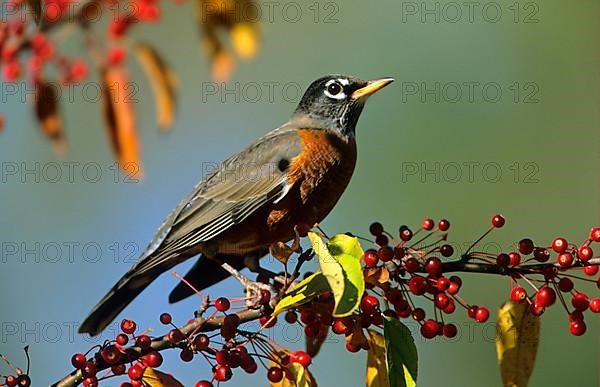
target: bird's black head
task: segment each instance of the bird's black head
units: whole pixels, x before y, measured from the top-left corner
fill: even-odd
[[[338,75],[329,75],[318,79],[309,86],[293,115],[294,119],[307,122],[315,128],[329,129],[337,131],[345,136],[353,136],[357,122],[367,98],[374,93],[392,82],[393,78],[383,78],[370,81],[364,81],[350,76]]]

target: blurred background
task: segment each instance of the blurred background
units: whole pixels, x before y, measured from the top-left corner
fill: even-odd
[[[521,237],[529,237],[542,246],[558,235],[577,242],[586,238],[590,227],[599,225],[598,70],[598,1],[582,0],[575,3],[557,0],[476,2],[472,9],[458,2],[402,1],[320,1],[312,2],[277,2],[269,9],[261,2],[260,47],[256,58],[239,64],[227,85],[212,82],[210,65],[201,50],[191,4],[165,4],[159,24],[137,28],[130,34],[154,43],[180,78],[178,114],[173,130],[167,134],[157,131],[151,91],[136,61],[127,59],[134,82],[145,178],[131,181],[117,168],[106,138],[98,102],[84,97],[80,89],[63,109],[69,151],[63,160],[56,157],[22,99],[10,96],[1,102],[8,124],[0,139],[1,182],[0,197],[0,236],[2,251],[0,270],[1,352],[18,366],[26,365],[22,347],[30,344],[34,385],[45,385],[71,372],[70,356],[115,335],[115,324],[96,341],[76,334],[78,323],[136,259],[166,215],[211,167],[286,120],[309,82],[327,73],[351,74],[366,79],[384,76],[396,77],[396,82],[369,100],[358,126],[359,160],[350,187],[323,226],[330,234],[349,231],[366,236],[369,224],[377,219],[393,232],[402,224],[417,226],[423,217],[448,218],[452,225],[449,240],[460,252],[488,228],[491,215],[500,212],[507,218],[507,224],[484,241],[488,251],[510,250]],[[456,339],[428,341],[416,336],[419,353],[419,386],[501,386],[494,345],[494,322],[474,324],[461,309],[452,316],[460,330]],[[543,315],[539,354],[530,386],[561,385],[598,386],[599,319],[588,319],[588,332],[582,337],[570,336],[567,314],[558,306]],[[168,306],[167,295],[178,279],[164,274],[119,316],[134,318],[142,329],[153,327],[162,332],[157,316],[168,310],[178,323],[184,323],[198,306],[198,298]],[[321,386],[364,384],[366,353],[347,353],[342,337],[331,337],[311,368]],[[482,275],[463,275],[462,296],[470,303],[497,309],[509,296],[509,279]],[[162,369],[173,373],[187,386],[210,374],[207,365],[199,359],[184,365],[175,351],[167,351]],[[280,324],[271,330],[275,338],[293,349],[305,345],[298,328]],[[262,370],[254,376],[236,372],[231,385],[268,384]],[[212,296],[237,296],[241,287],[234,281],[226,281],[210,289]],[[67,40],[68,50],[85,53],[79,37]],[[266,266],[278,268],[278,263],[265,259]],[[183,275],[191,261],[176,269]]]

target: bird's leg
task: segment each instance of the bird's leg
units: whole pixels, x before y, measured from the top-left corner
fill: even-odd
[[[275,281],[280,283],[285,286],[287,285],[286,276],[284,275],[280,275],[270,270],[261,267],[259,261],[260,257],[253,255],[248,255],[244,257],[244,263],[247,268],[252,272],[261,275],[261,274],[269,278],[271,278]]]

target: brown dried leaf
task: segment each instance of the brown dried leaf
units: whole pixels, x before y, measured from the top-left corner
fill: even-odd
[[[306,351],[311,357],[315,357],[319,352],[328,335],[329,331],[329,326],[325,325],[322,325],[317,336],[312,338],[306,337]]]
[[[269,248],[270,254],[283,264],[285,265],[288,261],[290,256],[293,254],[293,250],[283,242],[278,242],[271,244]]]
[[[171,128],[174,121],[176,109],[176,101],[175,90],[176,86],[175,75],[158,52],[154,48],[147,44],[138,42],[135,46],[135,53],[150,82],[155,99],[155,108],[157,116],[157,121],[159,129],[165,131]]]
[[[384,267],[380,266],[375,268],[367,268],[363,269],[364,279],[365,277],[365,282],[374,285],[378,285],[386,283],[389,281],[389,271]]]
[[[355,347],[359,347],[368,351],[369,347],[368,340],[365,335],[362,327],[360,323],[354,323],[353,326],[353,331],[346,337],[346,341]]]
[[[66,142],[64,136],[62,122],[59,112],[58,102],[59,94],[57,90],[58,85],[54,84],[50,84],[41,79],[36,82],[36,91],[34,104],[35,114],[43,132],[52,142],[54,150],[59,156],[63,156],[66,152]]]
[[[117,157],[121,168],[127,173],[129,178],[139,178],[143,175],[140,158],[139,144],[135,113],[133,105],[134,101],[131,97],[131,85],[127,71],[120,67],[107,67],[102,70],[101,78],[103,83],[102,97],[108,134],[112,144],[113,149]]]

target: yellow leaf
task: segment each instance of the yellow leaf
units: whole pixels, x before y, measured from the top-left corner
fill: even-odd
[[[143,376],[142,381],[151,387],[183,387],[183,385],[172,376],[168,374],[161,372],[150,367],[146,367]]]
[[[366,387],[390,387],[387,365],[387,360],[385,346],[385,339],[382,334],[374,330],[368,329],[369,339],[369,346],[367,363],[366,382]]]
[[[308,235],[314,250],[318,257],[322,271],[325,276],[334,295],[335,305],[333,313],[333,317],[343,317],[352,314],[359,304],[365,288],[364,278],[360,262],[363,252],[357,238],[342,234],[339,234],[333,237],[325,244],[319,235],[313,232],[309,232]]]
[[[284,376],[280,382],[274,383],[270,382],[270,387],[317,387],[317,383],[312,374],[299,363],[290,363],[286,368],[293,378],[291,380]],[[281,367],[281,359],[284,354],[280,352],[278,353],[273,353],[270,355],[278,361],[270,360],[270,366]]]
[[[305,303],[317,296],[330,289],[327,282],[322,272],[316,272],[299,283],[293,289],[288,289],[282,298],[278,303],[274,309],[272,316],[275,316],[284,311]]]
[[[234,46],[241,58],[248,59],[253,57],[256,55],[258,44],[258,40],[256,28],[256,24],[252,23],[239,23],[234,26],[231,33]]]
[[[135,53],[150,82],[155,99],[155,108],[157,116],[158,127],[162,130],[168,130],[173,125],[176,107],[175,100],[175,76],[164,60],[156,50],[149,45],[144,43],[137,43],[135,46]]]
[[[509,301],[501,307],[498,313],[496,331],[496,349],[503,382],[504,386],[517,387],[523,387],[527,385],[535,363],[539,338],[540,323],[539,318],[535,317],[529,310],[527,303],[516,304]]]

